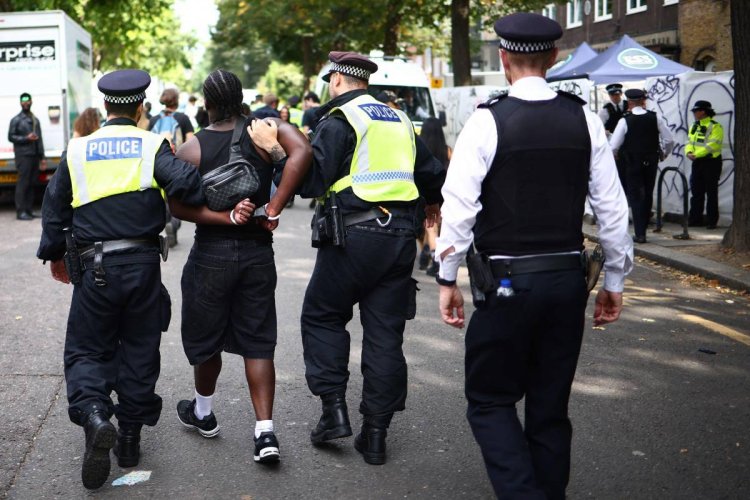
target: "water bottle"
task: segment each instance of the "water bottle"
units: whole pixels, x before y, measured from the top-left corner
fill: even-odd
[[[500,280],[499,286],[496,293],[498,297],[510,297],[515,295],[514,291],[511,284],[511,280],[507,278],[504,278]]]

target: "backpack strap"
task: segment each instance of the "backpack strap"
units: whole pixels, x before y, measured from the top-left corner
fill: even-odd
[[[237,161],[243,158],[241,151],[240,142],[240,138],[245,125],[245,120],[244,116],[239,116],[235,123],[233,134],[230,146],[230,153],[229,162]]]

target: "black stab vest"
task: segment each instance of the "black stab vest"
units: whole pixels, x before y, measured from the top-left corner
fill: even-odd
[[[655,112],[647,110],[645,114],[639,115],[628,113],[624,115],[627,125],[627,130],[620,152],[650,154],[658,153],[660,148],[659,139],[659,133],[657,121],[657,116]]]
[[[482,206],[473,228],[477,250],[492,255],[506,255],[517,256],[582,250],[583,240],[581,224],[588,187],[591,152],[591,141],[583,107],[584,101],[570,94],[559,92],[555,99],[543,101],[526,101],[504,95],[481,105],[491,111],[496,122],[498,142],[494,160],[483,182],[479,200]]]
[[[605,129],[611,133],[613,133],[616,127],[619,120],[623,117],[624,111],[620,109],[615,108],[614,104],[611,102],[605,105],[604,107],[608,112],[608,118],[604,125]]]

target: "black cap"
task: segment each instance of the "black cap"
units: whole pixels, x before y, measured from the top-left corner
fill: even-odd
[[[117,104],[126,104],[139,102],[145,100],[145,91],[151,83],[151,79],[148,73],[142,70],[128,69],[114,71],[104,76],[99,80],[98,87],[100,91],[104,94],[104,101]]]
[[[642,89],[629,89],[625,91],[625,96],[630,100],[636,100],[644,99],[648,98],[646,92]]]
[[[292,95],[287,101],[288,104],[293,107],[297,106],[299,104],[300,100],[299,96],[295,95]]]
[[[559,23],[540,14],[520,12],[503,17],[494,23],[494,29],[500,38],[500,48],[510,52],[525,53],[533,53],[546,51],[554,48],[554,42],[562,36],[562,29]]]
[[[606,86],[606,91],[610,94],[622,94],[622,84],[617,83],[613,83],[611,84]]]
[[[26,102],[32,100],[32,98],[30,94],[25,92],[20,95],[20,102]]]
[[[693,111],[701,110],[706,111],[713,111],[712,106],[712,104],[708,101],[703,100],[700,100],[696,101],[691,109],[691,113]]]
[[[369,81],[370,74],[375,73],[378,69],[378,65],[368,58],[360,54],[352,52],[331,51],[328,56],[330,63],[329,73],[322,77],[325,82],[329,82],[331,73],[337,72],[357,78],[366,82]]]

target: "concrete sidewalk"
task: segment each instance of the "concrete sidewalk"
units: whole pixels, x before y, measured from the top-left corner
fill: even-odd
[[[688,273],[695,274],[711,280],[715,280],[722,285],[740,291],[750,291],[750,271],[736,266],[729,265],[683,251],[679,251],[680,247],[720,243],[727,228],[709,230],[704,227],[690,227],[688,232],[689,240],[675,239],[674,235],[683,235],[683,227],[679,224],[665,222],[660,233],[653,233],[653,226],[649,226],[647,234],[647,243],[641,244],[634,244],[634,252],[636,256],[640,256]],[[597,226],[584,221],[582,229],[585,237],[592,241],[598,241],[598,230]],[[633,233],[631,223],[630,234]]]

